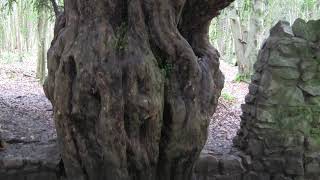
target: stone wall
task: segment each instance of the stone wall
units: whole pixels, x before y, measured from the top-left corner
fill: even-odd
[[[318,41],[320,38],[320,21],[311,21],[307,23],[298,18],[291,28],[287,23],[283,22],[278,23],[271,31],[270,37],[263,46],[259,56],[259,60],[255,65],[255,73],[252,79],[252,83],[249,88],[250,92],[246,98],[246,104],[242,106],[243,112],[241,128],[238,138],[235,142],[237,146],[252,158],[251,166],[248,166],[249,170],[270,175],[272,179],[319,179],[320,173],[319,161],[320,131],[320,49]]]
[[[320,180],[320,174],[320,54],[320,21],[310,21],[307,23],[300,19],[297,19],[291,28],[288,22],[279,22],[270,32],[270,36],[264,44],[259,54],[258,60],[255,66],[255,72],[252,78],[252,82],[249,87],[249,94],[246,96],[245,103],[242,107],[241,127],[237,137],[234,139],[235,151],[226,155],[202,154],[195,168],[195,179],[201,180],[208,179],[216,180],[220,179],[237,180]]]
[[[0,180],[64,180],[64,175],[63,170],[60,163],[60,158],[56,142],[48,142],[46,143],[16,143],[8,145],[5,151],[0,151]]]

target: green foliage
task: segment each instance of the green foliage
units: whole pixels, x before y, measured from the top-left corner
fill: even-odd
[[[126,22],[123,22],[117,29],[115,34],[115,38],[113,42],[113,47],[118,51],[122,51],[126,50],[126,49],[128,45],[128,37],[127,39],[128,26]]]
[[[25,11],[29,11],[29,13],[34,13],[39,14],[39,12],[44,11],[49,14],[49,17],[52,21],[54,18],[54,13],[52,4],[50,0],[1,0],[3,1],[0,0],[0,9],[1,13],[5,12],[9,14],[12,14],[14,10],[15,5],[20,3],[25,5],[22,10]],[[56,2],[60,5],[64,4],[63,3],[63,0],[59,0]],[[29,7],[33,7],[32,8],[30,11]]]
[[[164,73],[166,78],[169,78],[171,73],[172,73],[173,67],[173,65],[172,64],[167,62],[166,60],[162,60],[161,62],[160,60],[159,67]]]
[[[7,1],[1,0],[3,1],[0,1],[1,12],[6,11],[9,13],[11,13],[13,9],[14,4],[18,1],[16,0],[5,0]]]
[[[250,83],[250,77],[252,76],[248,75],[242,75],[238,74],[235,79],[234,81],[237,82],[245,82]]]
[[[302,10],[305,11],[310,11],[314,6],[315,8],[316,4],[317,0],[305,0],[305,3],[302,4]]]
[[[234,102],[236,99],[237,98],[232,95],[226,92],[222,92],[221,97],[226,101],[230,103]]]
[[[253,5],[252,0],[245,0],[241,3],[240,10],[240,18],[243,22],[244,21],[248,20],[251,13],[253,9]]]
[[[39,12],[40,11],[44,9],[51,9],[51,4],[49,0],[31,0],[31,4],[32,2],[34,9],[35,7],[35,10]]]

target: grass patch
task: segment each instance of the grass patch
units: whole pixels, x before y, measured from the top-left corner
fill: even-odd
[[[228,93],[224,92],[222,92],[221,97],[226,101],[230,103],[235,102],[236,101],[236,97],[235,97],[232,95]]]
[[[234,81],[240,83],[238,82],[243,82],[250,83],[251,81],[250,77],[252,76],[248,75],[242,75],[238,74],[235,79]]]

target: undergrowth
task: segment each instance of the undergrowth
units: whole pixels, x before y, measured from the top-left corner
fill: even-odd
[[[230,103],[235,102],[236,98],[236,97],[228,93],[224,92],[222,92],[221,97],[226,101]]]
[[[237,82],[243,82],[250,83],[251,80],[250,79],[251,76],[249,75],[242,75],[238,74],[235,79],[234,81]]]

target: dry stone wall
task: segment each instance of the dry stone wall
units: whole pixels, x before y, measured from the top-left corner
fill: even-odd
[[[249,94],[246,96],[245,103],[242,107],[243,112],[241,126],[237,136],[234,140],[235,149],[232,153],[225,155],[203,154],[199,159],[195,169],[195,179],[201,180],[208,179],[216,180],[220,179],[233,180],[320,180],[320,174],[320,54],[320,21],[312,21],[306,22],[298,18],[291,27],[288,22],[279,22],[270,32],[270,36],[264,44],[259,54],[258,60],[255,66],[255,72],[252,78],[252,82],[249,87]]]
[[[10,144],[5,151],[0,151],[0,180],[64,180],[64,173],[62,165],[60,162],[60,157],[56,142],[50,142],[32,143],[28,142],[26,143],[22,143]]]
[[[238,138],[234,141],[238,147],[251,157],[252,160],[249,165],[249,170],[258,174],[265,173],[272,179],[309,179],[316,180],[320,178],[319,154],[320,140],[320,46],[319,42],[320,38],[320,21],[311,21],[307,23],[300,19],[297,19],[291,28],[287,22],[279,22],[271,31],[270,37],[263,46],[255,66],[256,71],[252,79],[252,83],[249,88],[250,92],[246,98],[246,104],[242,106],[243,112],[241,128]]]

